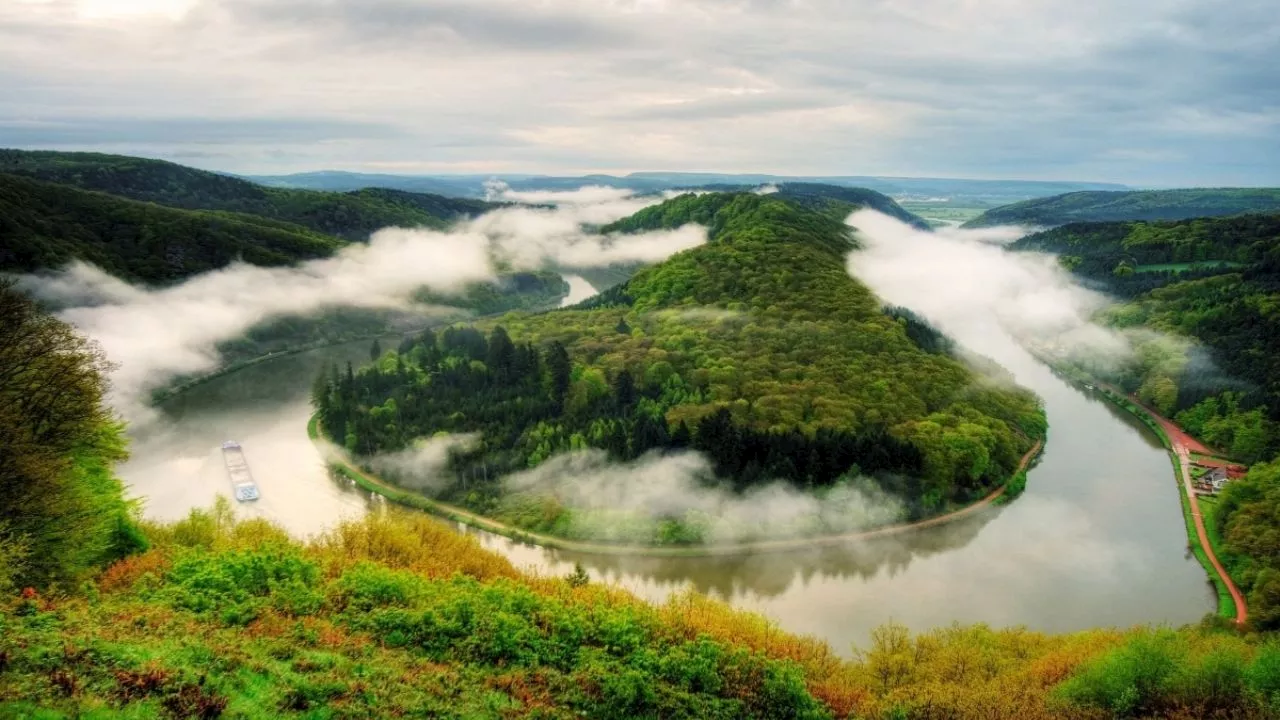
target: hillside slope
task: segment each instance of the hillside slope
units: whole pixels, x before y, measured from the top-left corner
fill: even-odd
[[[994,208],[964,225],[971,228],[1001,225],[1022,225],[1048,227],[1080,222],[1139,221],[1177,220],[1202,217],[1216,217],[1247,213],[1280,211],[1280,188],[1211,188],[1138,191],[1084,191],[1034,199]]]
[[[341,240],[294,225],[245,214],[182,210],[0,173],[0,271],[25,272],[57,268],[75,259],[87,261],[122,279],[161,284],[224,266],[237,258],[256,265],[287,265],[299,260],[327,256],[346,243]]]
[[[798,206],[824,213],[835,219],[842,220],[857,209],[872,209],[895,218],[920,229],[927,230],[931,227],[925,220],[903,208],[892,198],[879,192],[865,188],[816,183],[791,182],[775,185],[777,197],[791,201]],[[749,192],[753,190],[753,186],[707,185],[703,189],[721,192]]]
[[[388,226],[415,227],[442,227],[459,217],[473,216],[494,207],[484,201],[388,190],[364,190],[346,193],[266,187],[245,180],[157,160],[92,153],[0,150],[0,172],[48,181],[184,209],[226,211],[251,214],[299,225],[314,231],[357,241],[365,241],[372,232]]]
[[[779,197],[748,194],[683,195],[606,228],[609,232],[632,232],[700,223],[709,227],[711,242],[641,271],[629,281],[576,308],[535,315],[511,315],[476,330],[464,328],[426,336],[355,375],[330,378],[319,409],[330,437],[362,455],[404,448],[417,437],[441,432],[484,433],[479,445],[453,459],[458,481],[444,494],[481,512],[519,514],[498,476],[539,465],[569,450],[599,449],[615,460],[633,460],[650,452],[693,447],[709,456],[717,474],[739,491],[779,479],[819,492],[866,474],[900,499],[910,518],[933,514],[980,497],[1005,481],[1045,428],[1036,397],[995,380],[986,381],[948,354],[950,343],[905,311],[883,312],[876,297],[845,271],[844,257],[853,244],[843,223]],[[538,530],[589,536],[588,520],[549,509],[538,521]],[[664,542],[653,527],[640,522],[637,541]],[[705,534],[692,529],[683,539],[668,536],[665,541],[696,541]]]

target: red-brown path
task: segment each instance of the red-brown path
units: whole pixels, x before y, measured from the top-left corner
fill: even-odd
[[[1163,429],[1172,445],[1172,450],[1179,459],[1179,470],[1200,544],[1211,564],[1228,589],[1235,607],[1235,622],[1241,626],[1247,621],[1248,613],[1245,598],[1233,581],[1215,554],[1207,532],[1191,476],[1191,452],[1206,455],[1215,455],[1214,451],[1187,433],[1170,420],[1140,402],[1135,398],[1129,395],[1130,400],[1147,412]],[[1107,389],[1122,396],[1125,394],[1116,387],[1107,385]]]

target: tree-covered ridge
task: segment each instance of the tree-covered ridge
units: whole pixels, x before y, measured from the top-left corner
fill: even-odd
[[[1062,266],[1129,301],[1107,309],[1101,317],[1106,324],[1131,333],[1137,350],[1134,361],[1118,371],[1106,371],[1110,379],[1174,418],[1197,437],[1247,463],[1280,454],[1280,320],[1273,309],[1280,303],[1280,213],[1156,223],[1110,223],[1069,225],[1022,239],[1010,246],[1015,250],[1039,250],[1057,253]],[[1142,330],[1160,331],[1158,337]]]
[[[29,272],[60,267],[74,259],[83,260],[123,279],[153,283],[169,282],[227,265],[237,258],[256,265],[288,265],[300,260],[329,256],[345,242],[298,226],[251,215],[220,212],[181,210],[11,175],[0,174],[0,271]]]
[[[384,189],[366,189],[345,193],[265,187],[249,181],[157,160],[94,153],[0,150],[0,172],[43,180],[188,210],[214,210],[250,214],[289,223],[352,241],[365,241],[372,232],[388,226],[411,227],[441,227],[460,217],[477,215],[495,207],[483,201]]]
[[[1280,211],[1280,188],[1206,188],[1138,191],[1083,191],[1028,200],[994,208],[964,225],[964,227],[987,227],[1001,225],[1053,226],[1079,222],[1154,221],[1224,216],[1247,213]]]
[[[771,192],[780,198],[788,200],[799,206],[825,213],[841,221],[857,209],[872,209],[900,220],[925,231],[930,227],[927,221],[905,209],[892,198],[880,192],[866,188],[807,182],[787,182],[772,186]],[[722,192],[752,191],[756,187],[744,185],[707,185],[700,189]]]
[[[444,432],[483,434],[475,448],[454,457],[455,481],[444,494],[487,513],[500,505],[504,489],[496,475],[538,465],[556,454],[595,447],[622,461],[655,449],[699,448],[739,490],[774,478],[821,489],[865,472],[902,497],[911,516],[927,515],[976,498],[1009,479],[1024,452],[1045,432],[1043,416],[1033,395],[981,377],[945,352],[916,319],[885,313],[869,290],[846,273],[843,256],[852,245],[847,226],[773,196],[715,194],[675,198],[614,225],[615,230],[653,229],[700,221],[711,228],[711,242],[641,271],[600,306],[507,317],[480,330],[458,328],[410,341],[371,367],[322,379],[316,393],[326,432],[362,455],[404,448],[418,437]]]
[[[1254,266],[1280,267],[1280,214],[1253,214],[1227,218],[1203,218],[1166,222],[1077,223],[1026,236],[1011,244],[1010,250],[1051,252],[1057,254],[1062,265],[1076,274],[1104,285],[1108,291],[1130,297],[1173,282],[1235,272]]]
[[[224,364],[231,365],[274,353],[335,344],[416,330],[425,326],[514,311],[541,311],[556,308],[568,293],[568,285],[559,274],[548,271],[503,273],[493,280],[471,283],[455,295],[441,295],[422,289],[414,295],[412,304],[400,309],[342,307],[327,308],[308,316],[291,315],[259,323],[239,337],[220,343],[217,348]]]

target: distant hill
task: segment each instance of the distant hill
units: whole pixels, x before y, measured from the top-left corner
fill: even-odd
[[[393,175],[322,171],[278,176],[245,176],[268,186],[344,191],[374,186],[476,198],[484,198],[486,180],[500,180],[515,190],[573,190],[586,184],[627,189],[642,193],[718,185],[739,187],[771,184],[806,183],[865,188],[900,198],[938,199],[987,207],[1040,197],[1082,190],[1127,190],[1127,186],[1105,183],[1009,180],[981,180],[938,178],[909,178],[866,176],[788,176],[765,174],[638,172],[623,176],[604,174],[565,176],[503,174],[479,175]]]
[[[246,175],[244,179],[269,187],[318,190],[337,192],[346,192],[374,187],[394,189],[418,193],[428,193],[454,197],[484,197],[483,183],[489,176],[466,176],[448,177],[414,176],[336,171],[317,171],[303,173],[280,175]]]
[[[895,200],[875,190],[818,183],[784,183],[776,185],[778,197],[793,201],[796,205],[821,212],[842,221],[852,212],[859,209],[872,209],[893,217],[918,228],[927,230],[930,226],[925,220],[901,207]],[[750,188],[730,185],[712,185],[703,188],[723,192],[743,191]]]
[[[374,231],[389,226],[442,227],[458,217],[473,216],[493,207],[483,201],[400,191],[366,191],[340,193],[266,187],[246,180],[157,160],[94,153],[0,150],[0,172],[43,180],[183,209],[232,211],[279,220],[349,240],[364,241]]]
[[[224,266],[238,258],[257,265],[286,265],[300,260],[330,255],[345,243],[341,239],[295,225],[245,214],[177,209],[22,177],[0,174],[0,271],[28,272],[59,267],[74,259],[82,259],[126,280],[163,283]]]
[[[1115,192],[1083,191],[1024,201],[991,209],[963,226],[972,228],[1002,225],[1025,225],[1049,227],[1077,222],[1089,222],[1179,220],[1200,217],[1213,217],[1255,212],[1280,212],[1280,188],[1210,188]]]

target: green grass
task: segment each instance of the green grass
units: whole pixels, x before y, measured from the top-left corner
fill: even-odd
[[[1242,263],[1227,261],[1201,261],[1203,262],[1180,263],[1170,263],[1139,265],[1134,268],[1134,272],[1179,272],[1225,268],[1240,268],[1246,266]]]
[[[983,214],[989,208],[985,206],[973,207],[948,203],[935,203],[915,201],[899,201],[899,205],[929,222],[931,226],[937,227],[956,226],[974,219]]]

